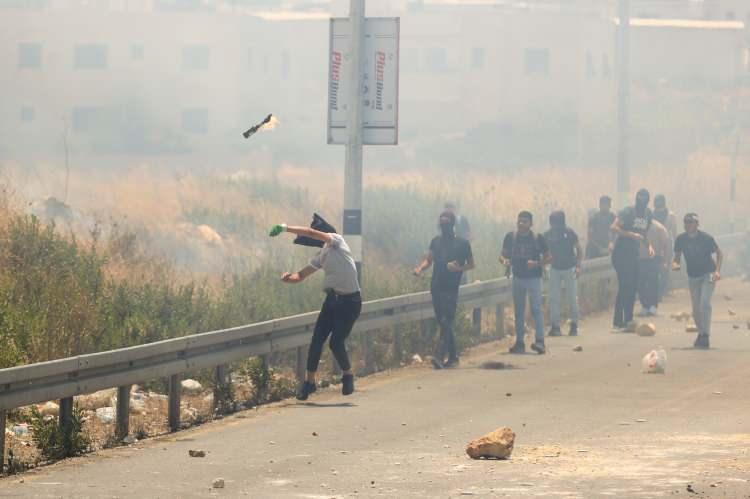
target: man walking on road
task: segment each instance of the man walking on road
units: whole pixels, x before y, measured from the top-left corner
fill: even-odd
[[[419,277],[425,269],[434,264],[431,283],[431,290],[433,306],[441,335],[437,351],[433,359],[433,366],[437,369],[454,367],[459,361],[455,343],[454,326],[458,297],[459,287],[463,272],[474,269],[474,262],[470,243],[464,239],[455,235],[455,215],[449,211],[445,211],[440,215],[439,222],[441,234],[432,240],[427,255],[418,267],[414,269],[414,274]],[[447,354],[448,360],[444,362]]]
[[[526,296],[528,295],[535,326],[535,341],[530,348],[539,354],[545,354],[543,316],[541,307],[542,301],[542,273],[544,265],[550,262],[549,250],[543,235],[536,235],[531,229],[533,221],[533,215],[527,211],[521,211],[518,216],[516,231],[508,233],[504,239],[500,259],[501,263],[512,270],[512,292],[513,298],[516,335],[515,345],[510,349],[510,353],[525,353],[525,344],[524,340]]]
[[[685,255],[692,306],[692,312],[694,321],[698,330],[698,335],[694,343],[695,347],[701,349],[710,349],[710,331],[712,310],[711,301],[716,282],[721,278],[720,272],[723,260],[723,255],[714,238],[705,232],[699,230],[699,219],[697,214],[690,213],[684,216],[685,232],[678,236],[675,242],[673,266],[673,270],[678,271],[681,267],[681,256]],[[716,260],[711,256],[716,253]]]
[[[577,295],[577,279],[581,271],[582,249],[577,235],[575,231],[566,226],[565,213],[560,210],[551,213],[549,218],[550,228],[544,236],[549,248],[551,259],[551,266],[549,278],[550,317],[551,327],[549,336],[560,336],[561,288],[565,288],[570,314],[570,322],[569,336],[576,336],[578,332],[578,323],[579,313]]]
[[[655,219],[646,233],[646,238],[654,249],[653,257],[649,255],[648,248],[641,244],[638,267],[638,294],[641,305],[640,317],[656,316],[658,305],[660,301],[660,285],[661,277],[664,268],[669,269],[670,256],[672,252],[672,241],[665,227]]]
[[[306,378],[300,386],[297,395],[297,400],[306,400],[310,394],[316,391],[316,374],[325,341],[330,336],[329,346],[343,373],[342,380],[342,395],[350,395],[354,390],[354,379],[351,365],[346,349],[345,342],[361,312],[362,302],[356,266],[349,247],[341,235],[319,215],[315,214],[310,228],[290,226],[283,224],[274,225],[270,232],[270,237],[275,237],[286,231],[296,235],[295,244],[321,248],[317,255],[311,259],[309,265],[295,273],[285,272],[280,279],[287,283],[299,283],[318,270],[323,269],[325,275],[323,285],[326,297],[316,323],[308,353]]]
[[[605,195],[600,197],[599,204],[599,211],[595,213],[589,218],[588,225],[586,252],[586,258],[589,259],[606,256],[611,253],[614,237],[610,229],[615,220],[615,214],[611,212],[611,198]]]
[[[639,247],[643,245],[647,248],[649,257],[653,255],[653,249],[646,238],[647,232],[651,225],[652,219],[652,213],[648,207],[650,195],[646,189],[642,189],[637,192],[635,206],[628,207],[621,211],[610,229],[617,235],[612,256],[612,261],[617,275],[618,287],[613,322],[613,330],[617,332],[628,331],[634,332],[633,311],[635,302],[638,280]]]

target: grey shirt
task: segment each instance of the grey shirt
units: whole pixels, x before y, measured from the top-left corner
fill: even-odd
[[[342,236],[334,233],[330,234],[331,238],[331,242],[324,245],[318,254],[310,260],[310,265],[317,269],[323,269],[325,274],[323,286],[325,290],[331,289],[339,294],[350,294],[360,291],[356,267],[351,251],[349,247]]]

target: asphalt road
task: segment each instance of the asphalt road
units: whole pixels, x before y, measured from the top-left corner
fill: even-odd
[[[332,390],[317,394],[307,403],[288,402],[243,413],[198,428],[68,461],[0,481],[0,497],[260,497],[320,498],[343,497],[622,497],[750,497],[750,329],[750,284],[723,280],[714,298],[714,347],[708,351],[692,350],[693,334],[685,334],[685,325],[668,317],[671,312],[688,309],[686,292],[676,292],[663,307],[655,338],[609,333],[609,315],[590,316],[583,324],[580,338],[549,338],[547,356],[505,354],[507,342],[484,345],[463,358],[459,369],[434,371],[423,365],[359,380],[357,393],[346,398]],[[516,448],[510,461],[470,460],[464,452],[468,441],[501,426],[509,426],[517,433]],[[641,357],[659,344],[668,352],[666,374],[641,374]],[[486,361],[509,363],[514,368],[484,369]],[[206,458],[189,458],[189,449],[206,450]],[[211,489],[213,478],[225,479],[225,489]]]

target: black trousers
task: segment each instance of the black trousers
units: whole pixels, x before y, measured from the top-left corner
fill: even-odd
[[[655,307],[658,306],[660,297],[661,257],[656,257],[645,259],[640,259],[639,264],[639,272],[638,294],[641,305],[645,308]]]
[[[435,357],[443,363],[447,354],[449,360],[455,360],[457,356],[455,341],[454,328],[458,297],[458,288],[454,289],[449,290],[433,288],[431,291],[432,297],[432,301],[436,319],[440,329],[440,339]]]
[[[639,260],[637,252],[620,251],[622,252],[614,252],[612,260],[617,275],[618,283],[618,289],[615,306],[613,324],[616,327],[623,327],[633,320],[633,312],[635,303],[638,280],[638,266]]]
[[[337,295],[332,292],[328,292],[315,325],[313,336],[308,352],[307,367],[308,372],[316,372],[318,367],[324,344],[330,335],[329,347],[343,372],[350,370],[351,366],[344,342],[350,334],[353,327],[360,314],[362,305],[360,292],[349,295]]]

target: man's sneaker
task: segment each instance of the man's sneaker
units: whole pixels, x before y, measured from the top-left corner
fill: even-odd
[[[698,349],[709,349],[710,347],[709,337],[705,335],[699,334],[694,343],[694,347]]]
[[[516,343],[509,349],[509,353],[514,354],[524,354],[525,352],[525,345],[522,343]]]
[[[535,342],[531,345],[531,349],[536,352],[536,353],[541,355],[546,353],[545,345],[543,343]]]
[[[649,315],[652,316],[658,316],[658,308],[655,306],[651,306],[649,309]]]
[[[434,369],[439,370],[439,369],[443,369],[444,367],[443,363],[439,360],[437,358],[433,357],[431,361],[432,364]]]
[[[619,324],[614,324],[611,329],[611,332],[614,333],[620,333],[624,332],[624,326]]]
[[[572,322],[570,323],[569,336],[577,336],[578,334],[578,326],[576,322]]]
[[[296,398],[303,401],[308,399],[308,396],[316,391],[316,384],[308,381],[304,381],[300,386],[296,394]]]
[[[443,368],[452,368],[456,367],[459,363],[459,358],[457,357],[453,357],[455,358],[451,358],[444,364]]]
[[[344,374],[342,377],[342,395],[351,395],[354,391],[354,376],[351,374]]]
[[[649,314],[649,309],[645,307],[642,306],[638,314],[639,317],[647,317]]]
[[[561,336],[562,334],[559,327],[557,326],[552,326],[548,334],[548,336],[553,337]]]
[[[623,332],[630,333],[635,333],[637,327],[637,323],[634,321],[630,321],[624,326],[623,331]]]

